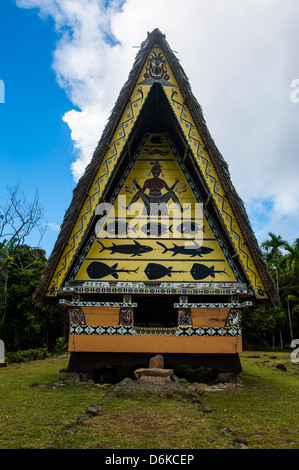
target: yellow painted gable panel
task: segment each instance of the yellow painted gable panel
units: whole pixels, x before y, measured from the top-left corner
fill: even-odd
[[[97,227],[97,237],[93,243],[75,279],[81,281],[114,281],[149,282],[153,281],[184,282],[211,282],[216,281],[237,282],[207,221],[164,135],[160,134],[152,134],[148,138],[124,184],[111,210]]]

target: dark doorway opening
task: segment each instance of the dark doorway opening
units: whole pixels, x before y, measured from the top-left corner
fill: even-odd
[[[134,325],[141,327],[177,327],[177,310],[173,306],[176,300],[173,296],[157,296],[151,295],[149,296],[145,295],[143,296],[134,296],[134,303],[136,300],[137,306],[134,310]]]

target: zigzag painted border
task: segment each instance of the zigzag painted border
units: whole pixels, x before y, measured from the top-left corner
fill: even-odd
[[[221,185],[217,178],[215,170],[206,153],[200,140],[198,132],[194,122],[188,109],[184,102],[183,96],[175,89],[170,89],[164,88],[165,94],[190,145],[193,154],[203,175],[204,175],[208,185],[213,195],[214,199],[228,229],[232,241],[239,254],[242,263],[248,275],[248,277],[256,293],[257,297],[262,297],[266,294],[261,295],[259,291],[263,290],[263,286],[255,267],[250,254],[245,251],[244,242],[239,228],[229,204],[221,193]]]
[[[87,197],[65,249],[50,283],[47,295],[51,296],[55,296],[65,276],[67,269],[71,262],[89,222],[94,212],[96,206],[106,186],[109,177],[112,172],[135,122],[143,105],[150,88],[149,87],[145,94],[141,86],[133,94],[129,103],[122,117],[122,119],[115,133],[109,149],[106,153],[95,180]]]
[[[129,135],[152,86],[137,86],[131,95],[118,127],[112,139],[110,147],[107,151],[104,159],[79,216],[67,244],[52,278],[46,296],[56,296],[58,290],[72,261],[84,233],[110,176],[120,155],[126,140]],[[240,230],[227,201],[221,193],[221,185],[212,164],[203,147],[196,127],[187,106],[185,106],[183,97],[175,79],[170,77],[176,89],[170,86],[162,88],[187,139],[200,169],[206,179],[218,208],[228,229],[230,236],[257,296],[262,297],[267,295],[259,295],[263,286],[250,255],[245,249]],[[169,75],[173,75],[168,63]],[[142,70],[140,76],[145,72]]]
[[[223,254],[233,273],[237,281],[241,283],[241,278],[240,274],[236,268],[230,255],[228,250],[218,232],[205,206],[203,204],[203,213],[212,231],[215,238],[221,249]],[[169,145],[177,160],[183,172],[194,195],[197,200],[197,202],[202,203],[198,192],[194,184],[192,179],[187,170],[184,163],[181,158],[178,152],[171,139],[168,135],[166,135]]]
[[[127,168],[123,174],[119,182],[116,187],[110,200],[110,204],[114,204],[115,201],[121,189],[125,183],[127,177],[135,163],[148,137],[147,133],[143,138],[137,149],[134,154]],[[93,232],[80,257],[69,279],[70,281],[74,280],[76,276],[79,271],[81,266],[93,243],[96,238],[95,232]]]

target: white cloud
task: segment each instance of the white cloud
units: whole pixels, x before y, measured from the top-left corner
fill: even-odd
[[[64,88],[76,108],[66,113],[63,118],[70,128],[77,156],[72,166],[72,173],[77,181],[90,159],[120,90],[133,64],[136,51],[132,46],[140,45],[147,33],[157,27],[165,34],[171,48],[175,50],[190,81],[194,93],[203,108],[210,131],[220,151],[229,164],[233,183],[246,204],[254,220],[267,216],[267,227],[271,230],[272,224],[285,239],[299,231],[298,212],[299,204],[298,179],[299,169],[298,146],[298,127],[299,105],[291,101],[292,81],[299,78],[299,45],[298,35],[299,5],[297,0],[209,0],[150,0],[105,1],[101,0],[17,0],[18,6],[26,8],[38,7],[41,16],[52,15],[59,38],[55,48],[53,65],[59,85]],[[271,200],[271,210],[266,213],[253,211],[257,201],[260,207]],[[110,39],[115,37],[117,44]]]
[[[53,67],[59,85],[64,88],[69,98],[77,109],[65,113],[63,119],[69,126],[73,143],[78,155],[72,166],[72,173],[77,182],[89,162],[106,123],[110,110],[113,106],[122,84],[126,79],[133,61],[133,53],[130,61],[126,64],[126,57],[122,50],[122,46],[116,42],[111,33],[110,21],[113,16],[121,7],[123,0],[109,1],[109,6],[105,8],[105,0],[17,0],[17,5],[24,8],[38,8],[42,19],[51,16],[54,20],[56,30],[59,36],[54,53]]]
[[[54,223],[51,223],[51,222],[46,225],[52,230],[58,232],[60,231],[60,226],[58,224]]]

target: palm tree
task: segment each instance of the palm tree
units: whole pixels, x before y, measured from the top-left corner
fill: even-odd
[[[279,295],[279,283],[278,266],[282,259],[282,253],[279,248],[284,248],[288,244],[280,235],[276,235],[272,232],[269,232],[268,235],[271,238],[261,243],[262,250],[263,248],[263,254],[264,258],[269,268],[273,270],[274,269],[276,273],[276,290]]]
[[[281,235],[275,235],[274,233],[270,232],[268,234],[271,240],[267,240],[261,243],[261,246],[264,251],[265,260],[271,262],[281,257],[282,254],[279,248],[284,248],[287,243],[286,241],[282,239]]]
[[[276,279],[276,289],[279,296],[279,266],[283,258],[283,255],[279,248],[284,248],[287,242],[280,235],[276,235],[272,232],[269,232],[268,235],[271,238],[261,243],[261,247],[263,250],[263,256],[273,277],[275,271]],[[282,334],[280,330],[279,334],[280,338],[281,348],[283,348]],[[275,341],[274,334],[273,336],[273,350]]]
[[[283,258],[283,265],[288,273],[294,275],[296,280],[297,288],[299,287],[299,238],[296,238],[292,245],[285,243],[284,247],[287,252]],[[288,313],[290,328],[291,340],[293,340],[292,323],[291,319],[290,302],[298,302],[299,298],[293,295],[287,295],[287,301]]]
[[[299,301],[299,298],[293,295],[287,295],[286,302],[287,300],[288,316],[289,320],[290,330],[291,341],[293,341],[293,336],[292,323],[291,316],[290,305],[290,301],[296,302]]]
[[[284,248],[289,252],[285,254],[284,259],[284,264],[288,272],[294,274],[299,285],[299,238],[296,238],[293,244],[291,246],[287,243],[284,244]]]

